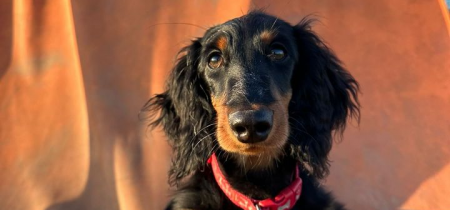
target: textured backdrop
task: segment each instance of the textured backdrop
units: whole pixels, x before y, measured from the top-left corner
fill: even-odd
[[[287,0],[277,1],[261,0],[245,1],[201,0],[186,1],[176,0],[161,1],[153,0],[1,0],[0,5],[0,209],[19,210],[44,210],[89,209],[95,210],[136,209],[162,209],[168,198],[167,172],[170,159],[170,151],[161,132],[147,130],[144,122],[138,120],[138,111],[151,95],[161,91],[177,51],[194,37],[201,36],[205,28],[241,15],[253,8],[265,8],[268,12],[294,23],[306,15],[313,14],[321,20],[314,28],[335,51],[362,86],[362,118],[360,126],[349,126],[342,142],[335,144],[331,157],[332,161],[331,174],[323,183],[351,209],[382,210],[401,209],[450,210],[450,95],[450,25],[448,13],[444,0],[418,0],[402,1],[380,0]]]

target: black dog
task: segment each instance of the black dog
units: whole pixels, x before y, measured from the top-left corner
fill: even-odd
[[[331,195],[319,187],[319,180],[328,174],[328,154],[332,146],[332,137],[334,133],[342,134],[349,116],[359,118],[358,83],[342,66],[333,53],[310,28],[311,19],[304,19],[295,27],[275,17],[259,12],[253,12],[209,29],[203,37],[193,41],[192,45],[181,50],[182,56],[178,61],[169,78],[166,91],[151,98],[143,109],[161,113],[153,120],[152,125],[162,125],[173,147],[174,156],[170,174],[170,183],[179,187],[166,209],[303,209],[343,209],[342,205],[333,200]]]

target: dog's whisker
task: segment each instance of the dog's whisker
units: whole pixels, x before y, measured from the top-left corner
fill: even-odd
[[[313,136],[306,131],[307,130],[303,130],[301,129],[296,127],[290,127],[293,128],[293,129],[305,134],[311,138],[312,140],[317,142],[317,140],[313,137],[315,136]],[[297,139],[296,137],[295,139]]]
[[[196,153],[195,149],[200,143],[201,142],[205,139],[211,136],[211,135],[215,135],[216,133],[214,132],[212,133],[211,133],[205,136],[196,143],[195,146],[193,146],[189,156],[192,156],[194,153],[195,151]]]
[[[198,136],[201,132],[206,130],[207,128],[218,124],[216,123],[212,123],[204,127],[197,132],[194,131],[194,135],[195,134],[188,142],[190,144],[191,144],[190,142],[194,141],[194,139],[198,137]],[[197,144],[199,143],[198,141]]]
[[[215,150],[219,149],[219,145],[218,144],[214,144],[214,145],[211,150],[208,154],[211,154],[215,152]]]
[[[194,150],[200,143],[201,142],[206,138],[210,137],[210,136],[215,134],[215,132],[213,133],[211,133],[207,135],[202,138],[196,143],[194,147],[192,147],[192,150]]]
[[[298,120],[292,117],[289,117],[289,119],[294,120],[299,125],[303,128],[304,129],[302,129],[297,126],[293,124],[291,123],[293,122],[288,123],[291,125],[290,128],[305,134],[309,136],[312,139],[317,142],[317,140],[309,133],[307,131],[303,124],[304,123],[302,123]]]
[[[198,131],[196,132],[195,130],[194,133],[196,135],[208,128],[212,126],[217,125],[217,123],[212,123],[202,128]]]
[[[183,25],[192,26],[202,29],[206,31],[208,29],[202,26],[190,23],[176,22],[168,22],[166,23],[156,23],[152,25],[149,26],[149,28],[156,27],[154,26],[167,25]]]
[[[246,174],[245,172],[247,171],[245,163],[246,162],[245,157],[241,155],[243,166],[243,171],[242,172]]]
[[[278,20],[278,16],[273,23],[270,29],[271,30],[273,30],[273,28]]]

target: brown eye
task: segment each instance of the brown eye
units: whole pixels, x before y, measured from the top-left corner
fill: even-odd
[[[268,57],[274,60],[279,60],[283,59],[286,55],[286,53],[283,47],[279,45],[273,45],[270,50],[269,55],[268,53]]]
[[[214,69],[218,68],[222,66],[223,60],[222,56],[218,53],[215,53],[211,55],[208,62],[208,66],[213,69]]]

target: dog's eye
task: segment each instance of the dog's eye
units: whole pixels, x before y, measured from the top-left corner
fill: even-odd
[[[223,60],[222,56],[218,53],[214,53],[209,57],[208,66],[213,69],[218,68],[221,66],[222,66]]]
[[[279,60],[283,59],[286,55],[286,52],[283,46],[276,44],[272,46],[268,55],[268,57],[274,60]]]

